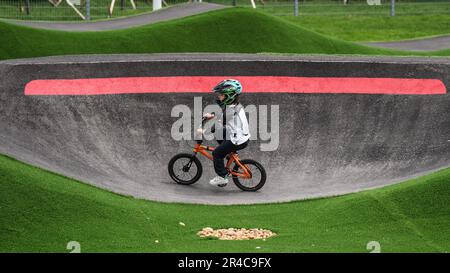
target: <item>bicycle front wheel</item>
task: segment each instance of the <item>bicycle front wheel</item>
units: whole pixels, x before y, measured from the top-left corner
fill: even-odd
[[[176,183],[184,185],[189,185],[194,183],[198,181],[202,174],[202,167],[201,163],[197,157],[192,154],[184,153],[174,156],[170,161],[168,167],[169,175]]]
[[[260,189],[264,186],[266,179],[266,172],[263,166],[259,162],[249,159],[241,160],[240,161],[241,164],[246,166],[251,172],[252,174],[251,178],[245,178],[234,176],[232,178],[237,187],[244,191],[256,191]],[[239,173],[243,173],[244,171],[239,165],[235,163],[233,171]]]

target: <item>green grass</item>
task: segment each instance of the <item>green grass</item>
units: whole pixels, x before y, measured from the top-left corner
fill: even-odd
[[[450,1],[422,1],[414,2],[396,1],[396,16],[390,17],[390,5],[385,3],[380,6],[368,6],[365,0],[361,1],[351,0],[349,5],[343,5],[341,1],[299,1],[299,17],[293,16],[293,1],[265,1],[265,6],[256,1],[258,10],[274,15],[278,15],[305,28],[330,36],[349,41],[391,41],[450,34]],[[250,7],[249,1],[239,0],[237,5]],[[213,0],[219,3],[228,1],[218,0]]]
[[[366,246],[369,241],[379,241],[382,252],[449,252],[450,246],[450,168],[418,179],[383,188],[337,197],[277,204],[230,206],[215,206],[161,203],[124,197],[22,163],[6,156],[0,156],[0,248],[0,252],[68,252],[65,245],[70,241],[80,241],[82,252],[366,252]],[[214,228],[233,227],[256,227],[272,229],[280,235],[265,241],[223,241],[199,238],[195,233],[207,225]],[[179,225],[180,220],[185,223],[185,227]]]
[[[257,10],[269,14],[278,15],[301,26],[326,35],[349,41],[390,41],[450,34],[450,1],[397,1],[395,17],[389,17],[390,5],[385,3],[380,6],[368,6],[365,0],[352,1],[347,5],[343,5],[341,1],[299,1],[299,17],[293,17],[293,1],[281,1],[265,0],[265,6],[256,0]],[[32,1],[32,7],[30,15],[20,11],[16,3],[0,0],[0,18],[8,18],[28,20],[69,20],[82,21],[80,17],[64,2],[59,6],[55,8],[46,0]],[[130,3],[126,1],[124,10],[120,10],[120,1],[117,1],[113,15],[114,18],[139,14],[152,11],[151,1],[136,1],[137,10],[131,9]],[[108,18],[108,8],[111,0],[91,0],[91,20],[104,20]],[[237,0],[238,6],[251,7],[249,0]],[[212,2],[231,6],[231,0],[213,0]],[[171,5],[182,3],[182,0],[166,0]],[[85,9],[83,4],[79,9],[85,15]]]
[[[368,5],[366,0],[351,0],[349,4],[344,5],[342,0],[329,1],[325,0],[321,1],[305,1],[299,0],[299,15],[304,16],[316,15],[327,16],[351,15],[354,16],[361,15],[384,16],[390,16],[390,1],[388,0],[380,5]],[[447,0],[435,1],[402,1],[400,2],[397,0],[395,6],[395,15],[447,15],[450,10],[450,4]],[[257,8],[264,10],[273,14],[282,15],[293,15],[294,11],[294,5],[293,1],[278,1],[276,2],[270,1],[264,6],[259,4]],[[243,5],[249,5],[249,1]]]
[[[450,15],[423,15],[397,16],[393,17],[385,16],[362,16],[342,15],[340,16],[301,16],[297,17],[291,16],[284,18],[300,26],[317,32],[325,35],[349,41],[390,41],[410,39],[441,35],[450,35]]]
[[[368,47],[327,37],[305,29],[280,18],[245,8],[231,8],[188,17],[176,20],[122,30],[95,32],[69,32],[37,29],[0,22],[0,59],[9,59],[56,55],[79,54],[142,53],[204,52],[260,53],[265,52],[313,54],[348,54],[371,55],[417,55],[428,56],[448,53],[443,52],[413,53]]]

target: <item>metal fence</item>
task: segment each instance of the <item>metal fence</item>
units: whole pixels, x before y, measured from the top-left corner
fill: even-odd
[[[298,16],[312,16],[316,15],[321,16],[376,15],[390,15],[391,11],[391,0],[298,0]],[[395,15],[433,15],[437,14],[450,16],[450,0],[395,0]],[[295,11],[295,0],[254,0],[255,8],[275,15],[286,16],[293,16]],[[248,0],[208,0],[208,2],[230,5],[253,7],[252,1]]]
[[[66,21],[95,20],[134,15],[152,11],[152,0],[0,0],[0,18],[14,19],[31,20]],[[163,0],[163,7],[188,2],[188,0]]]
[[[95,20],[134,15],[152,11],[152,0],[0,0],[0,18],[32,20],[49,20],[54,21],[69,20],[73,21],[86,19]],[[298,16],[355,16],[362,15],[389,16],[391,12],[391,0],[298,0]],[[395,15],[450,15],[450,0],[395,0]],[[258,10],[280,16],[295,16],[295,0],[241,0],[202,0],[206,2],[239,6],[254,7]],[[163,7],[189,2],[194,0],[163,0]]]

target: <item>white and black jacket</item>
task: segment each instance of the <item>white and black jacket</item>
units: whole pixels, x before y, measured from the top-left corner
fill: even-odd
[[[244,108],[240,103],[226,106],[226,112],[224,116],[224,111],[217,117],[217,121],[215,125],[216,129],[220,128],[222,126],[226,133],[226,139],[231,141],[234,145],[239,145],[244,143],[249,140],[250,136],[249,127],[248,121],[245,113]]]

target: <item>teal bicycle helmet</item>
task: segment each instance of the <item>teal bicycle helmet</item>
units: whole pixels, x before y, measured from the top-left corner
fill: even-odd
[[[225,95],[225,99],[223,101],[217,100],[215,101],[221,106],[226,106],[232,104],[236,99],[238,95],[242,93],[242,87],[241,83],[237,80],[231,79],[227,79],[222,81],[214,87],[212,91],[215,93],[219,93]]]

